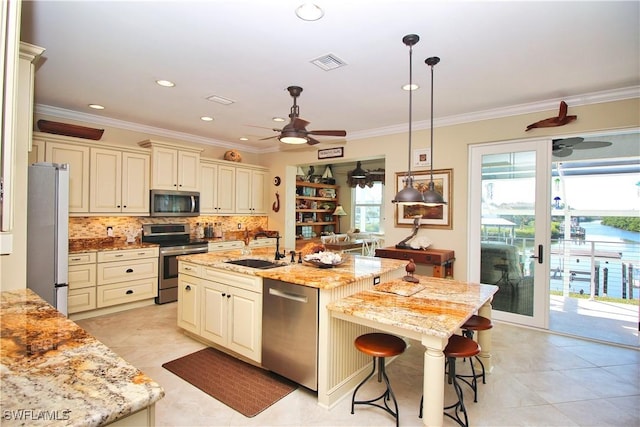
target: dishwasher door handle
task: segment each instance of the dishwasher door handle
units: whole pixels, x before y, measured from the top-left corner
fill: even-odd
[[[308,303],[308,297],[301,295],[287,292],[272,288],[269,288],[269,294],[274,296],[283,298],[291,300],[302,303]]]

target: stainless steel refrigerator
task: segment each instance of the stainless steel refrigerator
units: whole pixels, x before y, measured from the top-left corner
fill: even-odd
[[[29,167],[28,180],[27,245],[27,286],[62,313],[67,315],[68,279],[68,227],[69,205],[69,165],[65,164],[43,163],[35,163]]]

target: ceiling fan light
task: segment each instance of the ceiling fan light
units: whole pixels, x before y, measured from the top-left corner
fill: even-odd
[[[282,143],[296,145],[301,144],[305,144],[308,142],[307,138],[296,136],[280,136],[282,137],[278,138]]]
[[[311,2],[305,2],[296,8],[295,12],[298,17],[303,20],[308,21],[314,21],[318,20],[323,17],[324,11],[320,7],[315,4]]]

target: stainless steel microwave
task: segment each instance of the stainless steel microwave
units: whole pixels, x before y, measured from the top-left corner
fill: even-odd
[[[150,195],[150,216],[169,216],[173,217],[182,216],[198,216],[200,213],[200,194],[196,192],[161,190],[151,190]]]

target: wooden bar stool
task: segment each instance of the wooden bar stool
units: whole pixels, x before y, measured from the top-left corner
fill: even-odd
[[[491,319],[477,315],[472,315],[461,327],[463,336],[473,339],[475,331],[482,331],[490,329],[493,327]],[[484,365],[479,357],[475,355],[475,358],[481,366],[481,373],[476,374],[473,372],[474,380],[481,376],[483,384],[486,384],[485,369]],[[477,385],[474,389],[474,402],[477,402]],[[459,375],[459,377],[469,378],[472,376],[464,375]],[[472,359],[471,362],[473,364]]]
[[[468,427],[468,416],[464,403],[462,390],[457,380],[462,377],[456,375],[455,364],[456,358],[469,358],[477,355],[480,351],[479,345],[472,339],[458,335],[452,335],[449,340],[443,352],[447,360],[448,370],[447,374],[448,382],[453,384],[458,399],[456,403],[444,407],[444,415],[452,419],[462,426]],[[475,373],[472,365],[473,379],[470,383],[463,379],[461,379],[474,388],[476,383]],[[421,399],[419,417],[422,418],[423,404],[424,395]],[[450,409],[454,409],[453,414],[446,413]],[[464,422],[460,416],[461,412],[464,416]]]
[[[396,427],[399,425],[399,414],[397,402],[389,383],[385,368],[385,358],[395,356],[403,353],[407,347],[405,341],[400,338],[393,335],[382,333],[370,333],[359,336],[355,341],[354,344],[357,349],[362,352],[373,357],[373,368],[369,375],[355,388],[352,398],[351,414],[354,414],[354,406],[358,404],[364,404],[378,407],[386,411],[396,419]],[[378,363],[378,382],[385,381],[386,389],[380,396],[373,399],[362,401],[356,401],[356,395],[359,389],[372,377],[376,370],[376,360]],[[389,407],[388,403],[390,397],[394,402],[395,412]],[[383,405],[376,403],[381,398]]]

